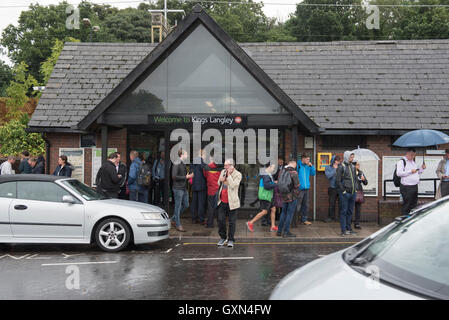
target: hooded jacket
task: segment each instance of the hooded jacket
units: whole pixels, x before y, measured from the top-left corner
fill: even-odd
[[[344,162],[338,167],[337,171],[336,182],[338,191],[344,194],[345,193],[355,194],[357,190],[357,178],[354,165],[351,163],[349,163],[349,158],[351,154],[350,150],[344,153]]]

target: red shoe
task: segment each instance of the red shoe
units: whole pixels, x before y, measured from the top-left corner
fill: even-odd
[[[278,230],[278,228],[279,227],[275,226],[270,228],[270,232],[277,232]]]
[[[246,224],[248,229],[249,229],[250,232],[254,232],[254,228],[253,224],[248,221]]]

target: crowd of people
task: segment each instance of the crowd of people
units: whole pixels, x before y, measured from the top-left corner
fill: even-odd
[[[243,174],[237,170],[233,159],[226,159],[223,165],[215,163],[212,157],[206,160],[206,155],[202,149],[187,168],[188,151],[180,149],[178,153],[178,160],[166,164],[164,151],[160,153],[158,158],[152,161],[133,149],[129,155],[131,162],[129,168],[123,163],[119,152],[114,152],[108,155],[106,163],[101,166],[95,178],[96,190],[110,198],[117,198],[161,205],[165,203],[165,165],[169,166],[171,186],[174,203],[174,213],[170,220],[172,224],[179,232],[184,232],[180,217],[186,209],[190,208],[192,223],[202,224],[207,228],[214,228],[214,221],[217,220],[220,239],[218,246],[234,247],[237,212],[241,205]],[[283,159],[279,159],[277,164],[267,164],[260,173],[257,200],[249,205],[254,206],[258,201],[260,210],[246,225],[250,232],[254,232],[255,223],[262,219],[262,225],[269,226],[270,231],[287,238],[297,236],[290,231],[290,227],[298,222],[304,225],[312,225],[308,218],[310,178],[316,175],[316,168],[311,164],[309,155],[303,155],[299,161],[293,160],[284,163]],[[343,159],[337,155],[333,156],[329,165],[325,169],[325,175],[329,182],[328,192],[329,204],[327,222],[336,222],[338,213],[342,236],[357,234],[353,229],[360,229],[361,207],[365,200],[363,189],[368,183],[366,176],[360,169],[360,162],[354,160],[354,154],[346,150]],[[415,162],[416,150],[410,148],[402,159],[396,164],[395,173],[400,181],[399,187],[402,200],[402,215],[408,215],[417,204],[420,176],[426,168],[425,162],[420,166]],[[25,151],[20,154],[20,162],[18,170],[20,174],[45,174],[44,156],[30,157],[29,152]],[[437,198],[449,195],[449,149],[445,149],[445,158],[440,161],[436,173],[441,182],[438,189]],[[68,161],[67,155],[60,155],[53,175],[71,177],[74,168]],[[7,160],[0,165],[0,174],[14,174],[13,166],[17,158],[10,155]],[[191,185],[193,203],[189,204],[188,184]],[[276,227],[276,213],[279,213],[279,222]]]

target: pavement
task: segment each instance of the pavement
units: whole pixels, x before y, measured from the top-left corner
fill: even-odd
[[[342,237],[341,234],[340,225],[337,221],[328,223],[321,221],[312,222],[312,226],[300,225],[290,228],[290,232],[296,234],[297,238],[284,238],[276,236],[276,232],[270,232],[268,227],[262,227],[260,221],[256,222],[254,227],[255,231],[251,233],[246,226],[247,221],[240,218],[237,222],[235,237],[237,244],[239,241],[246,242],[258,241],[277,242],[283,242],[288,241],[292,242],[303,241],[340,241],[344,239],[351,241],[360,241],[382,228],[376,223],[371,222],[361,223],[362,230],[355,230],[358,234]],[[219,241],[218,227],[211,228],[207,228],[203,225],[197,224],[192,224],[191,218],[181,218],[181,223],[186,232],[180,232],[173,228],[170,231],[170,238],[175,239],[184,239],[184,241],[192,240],[192,241],[215,242]]]

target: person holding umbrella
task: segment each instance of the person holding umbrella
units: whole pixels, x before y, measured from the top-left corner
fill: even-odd
[[[413,208],[417,205],[418,199],[418,185],[420,181],[419,175],[423,173],[426,168],[425,162],[420,168],[414,160],[416,155],[416,150],[413,148],[408,148],[405,156],[397,163],[396,168],[396,173],[401,179],[400,190],[403,200],[401,211],[402,215],[408,215]]]

